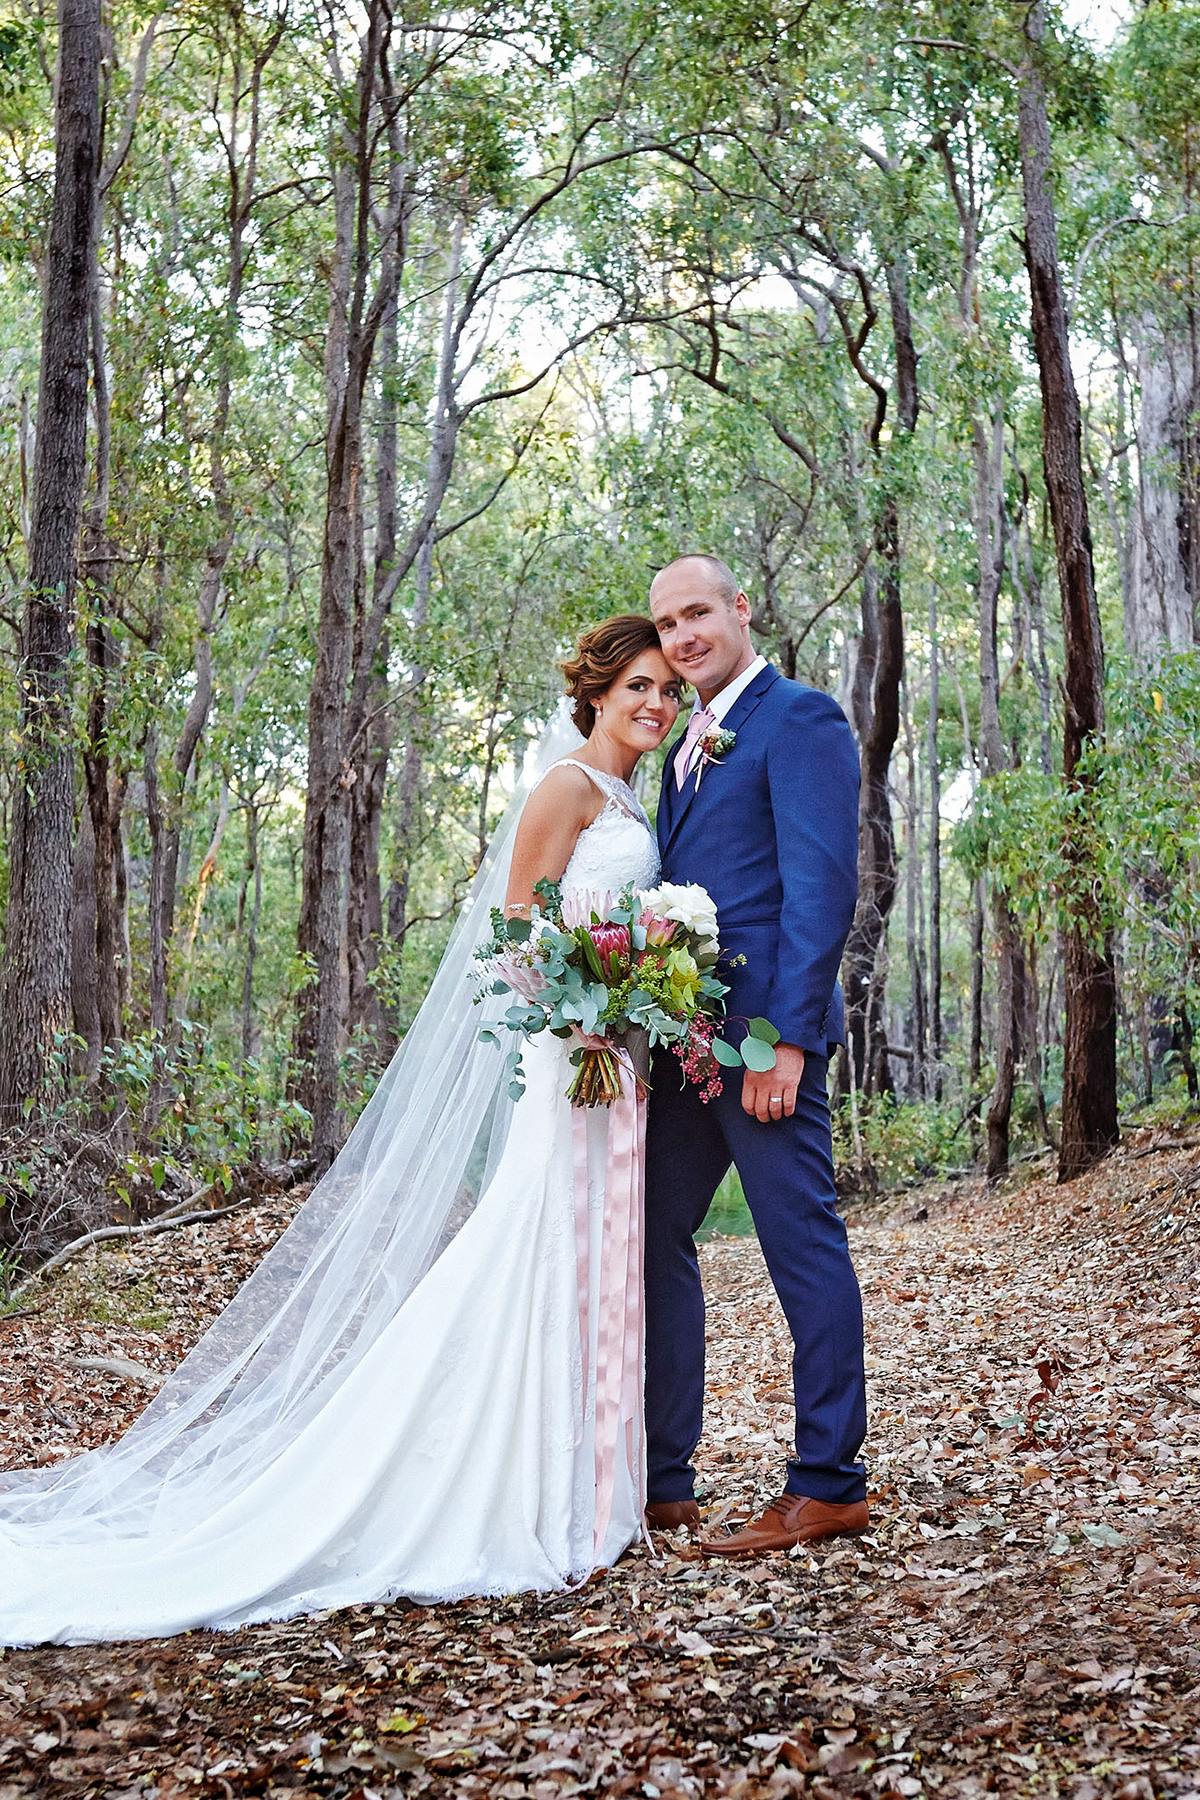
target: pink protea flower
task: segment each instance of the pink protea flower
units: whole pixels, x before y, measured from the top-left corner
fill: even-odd
[[[586,889],[562,896],[562,923],[567,930],[590,925],[593,914],[604,920],[614,904],[614,896],[610,890],[594,890]]]
[[[492,961],[495,974],[509,986],[513,992],[531,1003],[538,1003],[546,985],[543,965],[526,944],[510,946]]]
[[[625,925],[605,923],[590,925],[588,931],[603,966],[607,969],[615,957],[618,971],[623,974],[628,971],[632,949],[630,929]]]
[[[663,948],[670,943],[678,928],[676,921],[663,918],[646,908],[641,914],[638,921],[639,925],[645,929],[647,947]]]

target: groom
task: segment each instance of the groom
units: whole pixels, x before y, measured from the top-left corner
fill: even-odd
[[[725,1075],[721,1098],[708,1103],[661,1058],[649,1105],[646,1181],[646,1416],[648,1459],[647,1523],[653,1528],[699,1527],[691,1460],[701,1432],[704,1371],[704,1304],[694,1237],[731,1162],[739,1172],[765,1259],[794,1340],[795,1444],[783,1492],[760,1517],[732,1534],[701,1541],[710,1555],[752,1556],[867,1528],[865,1480],[858,1454],[866,1430],[861,1299],[835,1197],[826,1077],[829,1046],[842,1041],[842,1001],[836,978],[856,899],[858,762],[850,728],[833,699],[782,677],[751,645],[749,600],[726,565],[713,555],[682,555],[658,573],[648,600],[666,659],[698,694],[685,735],[668,754],[657,823],[663,881],[702,884],[717,903],[723,953],[746,961],[720,972],[729,985],[727,1036],[740,1042],[747,1019],[764,1015],[781,1033],[774,1069]],[[726,734],[723,751],[704,736],[720,726]]]

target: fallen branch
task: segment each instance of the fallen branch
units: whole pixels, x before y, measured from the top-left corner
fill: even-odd
[[[214,1221],[250,1207],[267,1203],[275,1196],[261,1192],[249,1194],[226,1206],[191,1212],[184,1211],[214,1191],[211,1184],[166,1210],[156,1219],[142,1225],[102,1227],[79,1237],[29,1273],[12,1288],[9,1299],[16,1299],[38,1280],[63,1266],[81,1252],[99,1243],[144,1236],[197,1223]],[[307,1158],[294,1165],[288,1165],[290,1180],[277,1191],[284,1192],[312,1168],[312,1160]]]
[[[1159,1139],[1147,1146],[1138,1147],[1130,1152],[1131,1158],[1136,1160],[1155,1154],[1179,1151],[1200,1147],[1200,1138],[1193,1137],[1185,1139]]]
[[[248,1196],[223,1208],[211,1209],[175,1217],[166,1216],[143,1225],[104,1227],[83,1235],[70,1243],[30,1273],[13,1288],[11,1297],[16,1298],[40,1278],[57,1270],[82,1251],[102,1242],[143,1236],[200,1222],[220,1219],[254,1204],[262,1204],[265,1197],[260,1194]]]
[[[69,1358],[73,1366],[81,1369],[112,1374],[157,1390],[166,1376],[131,1359],[120,1357],[85,1356]]]

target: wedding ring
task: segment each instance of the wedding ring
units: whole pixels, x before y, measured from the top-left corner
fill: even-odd
[[[778,1106],[782,1107],[783,1103],[782,1096],[771,1096],[769,1100],[769,1106]]]

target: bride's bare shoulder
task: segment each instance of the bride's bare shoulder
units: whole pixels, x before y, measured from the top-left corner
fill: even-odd
[[[591,824],[604,805],[604,797],[583,769],[563,763],[554,765],[539,782],[525,802],[518,828],[505,907],[524,911],[532,902],[536,882],[541,879],[559,880],[567,866],[581,832]]]
[[[578,763],[571,761],[559,761],[551,766],[539,781],[530,798],[530,803],[540,800],[541,808],[568,808],[582,816],[592,815],[603,805],[604,797],[599,786]]]
[[[522,814],[521,831],[525,838],[549,836],[557,842],[567,835],[572,839],[594,821],[605,806],[605,794],[585,769],[569,761],[560,761],[552,766],[540,779],[530,794]]]

